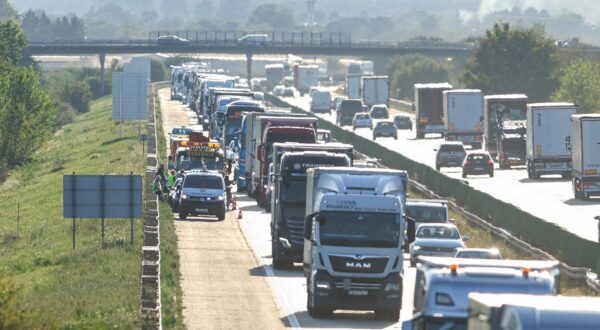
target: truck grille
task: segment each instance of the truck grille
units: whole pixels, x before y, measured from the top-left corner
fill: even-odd
[[[351,279],[345,283],[343,282],[345,281],[338,281],[334,282],[335,287],[336,289],[355,290],[369,290],[376,291],[380,290],[381,286],[380,280],[377,281],[379,282],[370,283],[364,282],[361,278],[361,282],[354,282],[353,283]]]
[[[388,257],[370,257],[356,258],[351,255],[346,256],[340,255],[330,255],[329,258],[332,265],[334,271],[342,272],[361,273],[383,273],[388,261]]]
[[[433,252],[456,252],[456,249],[454,248],[439,247],[435,247],[421,246],[420,249],[420,251]]]
[[[300,218],[287,218],[286,221],[287,226],[290,240],[291,239],[292,244],[304,244],[304,239],[303,235],[304,227],[304,220]]]

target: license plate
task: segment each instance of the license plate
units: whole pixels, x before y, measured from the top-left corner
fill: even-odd
[[[454,162],[449,162],[446,164],[451,165],[455,165],[458,163]]]
[[[475,167],[474,170],[477,171],[481,171],[484,169],[481,167]]]
[[[563,168],[564,166],[564,164],[562,163],[546,163],[546,167],[551,168]]]
[[[348,291],[348,294],[354,296],[364,296],[368,295],[368,291],[366,290],[352,290]]]
[[[196,208],[195,211],[199,213],[207,213],[208,211],[208,209],[200,208]]]

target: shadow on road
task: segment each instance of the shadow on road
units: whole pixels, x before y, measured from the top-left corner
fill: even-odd
[[[381,320],[376,317],[374,312],[335,311],[329,318],[323,319],[316,319],[309,316],[307,312],[304,310],[293,313],[302,328],[342,329],[383,329],[396,323],[394,322]],[[289,318],[287,316],[281,320]]]
[[[600,204],[600,199],[596,198],[596,199],[581,200],[573,198],[563,201],[565,202],[563,203],[571,206],[584,206],[595,205]]]

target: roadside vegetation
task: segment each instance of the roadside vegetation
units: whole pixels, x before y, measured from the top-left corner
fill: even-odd
[[[175,230],[175,219],[168,204],[164,201],[159,203],[160,214],[161,260],[161,302],[162,324],[165,329],[185,329],[183,318],[182,291],[180,281],[181,275],[179,266],[180,262],[179,255],[177,251],[177,238]],[[162,125],[160,102],[158,95],[158,89],[162,86],[156,85],[155,104],[157,136],[158,150],[157,148],[158,162],[166,163],[167,148]]]
[[[62,177],[74,172],[80,174],[143,174],[144,159],[135,124],[124,124],[122,140],[118,138],[118,127],[111,119],[111,98],[103,98],[92,102],[89,112],[76,117],[75,122],[62,128],[44,144],[37,147],[29,162],[14,169],[9,177],[0,187],[0,280],[3,292],[12,292],[7,301],[0,298],[0,328],[7,328],[6,320],[16,328],[134,328],[138,326],[142,235],[141,221],[135,221],[134,244],[129,243],[129,219],[106,219],[106,239],[103,247],[99,219],[80,219],[76,221],[77,231],[76,249],[72,251],[71,234],[71,219],[62,219]],[[15,315],[12,319],[3,319],[3,313]]]

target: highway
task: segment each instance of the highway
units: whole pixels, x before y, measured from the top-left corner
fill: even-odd
[[[466,180],[469,185],[502,201],[510,203],[531,214],[547,221],[553,223],[578,236],[595,242],[598,238],[598,223],[593,217],[600,214],[600,200],[584,201],[576,200],[573,195],[570,181],[562,180],[558,177],[554,178],[548,177],[537,181],[528,179],[525,167],[504,170],[498,168],[496,163],[495,175],[492,179],[487,176],[469,176]],[[435,150],[443,140],[439,138],[428,138],[416,141],[414,131],[398,130],[398,141],[391,138],[379,138],[376,142],[385,147],[423,164],[435,168]],[[309,109],[310,98],[307,96],[294,98],[290,97],[282,99],[288,103],[306,110]],[[461,179],[461,168],[442,168],[441,172],[451,177]],[[367,128],[358,128],[355,133],[365,138],[372,139],[372,131]],[[318,116],[331,122],[335,122],[334,112],[330,114],[319,114]],[[352,131],[351,126],[344,128]]]
[[[229,214],[225,222],[238,221],[241,232],[248,244],[242,245],[237,242],[230,242],[239,249],[243,246],[249,246],[257,261],[262,267],[273,297],[287,326],[295,328],[326,329],[401,329],[401,321],[408,320],[412,317],[412,305],[414,289],[415,268],[409,268],[408,255],[405,255],[405,264],[403,303],[400,321],[396,323],[378,320],[372,312],[335,312],[331,319],[315,319],[309,316],[306,311],[306,282],[300,264],[292,271],[281,271],[272,269],[270,229],[270,214],[257,206],[255,200],[241,193],[236,193],[238,207],[242,210],[242,219],[235,220],[237,213]],[[202,295],[194,285],[186,285],[188,273],[194,275],[198,266],[194,260],[196,253],[214,253],[207,246],[205,250],[196,249],[192,252],[188,245],[205,240],[204,234],[209,230],[214,237],[213,231],[218,230],[219,222],[189,221],[176,221],[179,246],[180,253],[190,256],[181,259],[182,280],[182,288],[184,292],[184,307],[193,309],[183,313],[187,324],[192,324],[192,320],[199,317],[205,320],[204,316],[196,315],[196,303],[189,300]],[[171,117],[181,125],[191,126],[196,124],[195,114],[191,110],[177,101],[169,100],[168,89],[159,90],[159,95],[163,118]],[[250,280],[261,274],[252,268],[247,270],[246,276]],[[220,249],[229,244],[222,240],[214,247]],[[174,125],[168,123],[163,129],[167,132]],[[232,239],[234,235],[228,234],[226,239]],[[200,230],[196,229],[197,226],[205,226]],[[243,255],[246,251],[236,250]],[[245,281],[244,278],[238,278],[239,281]]]

